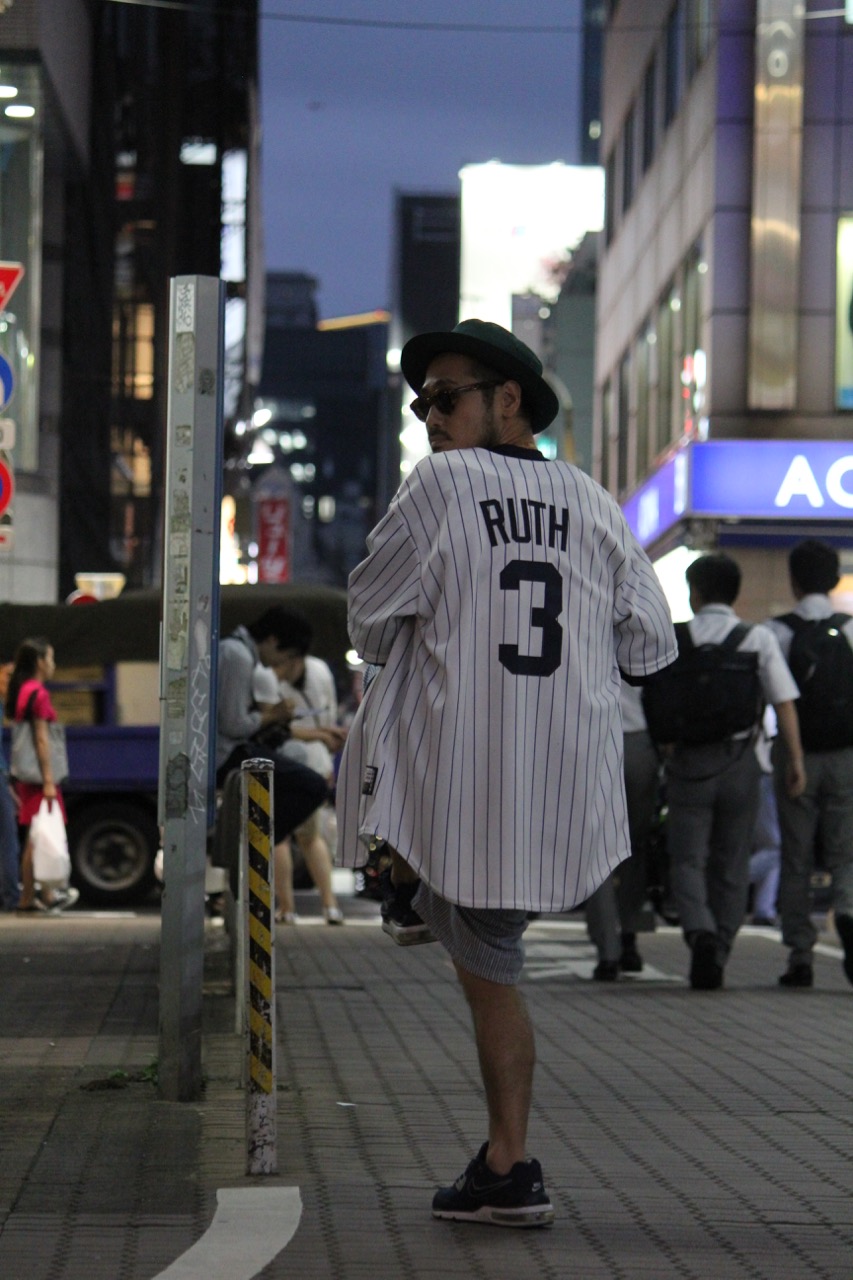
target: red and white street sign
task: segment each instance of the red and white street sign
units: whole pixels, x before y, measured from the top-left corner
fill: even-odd
[[[265,583],[286,583],[290,577],[291,539],[291,517],[289,500],[285,497],[269,497],[259,500],[257,508],[258,536],[258,581]]]
[[[6,308],[15,290],[23,277],[25,269],[22,263],[8,262],[0,262],[0,312]]]
[[[0,460],[0,515],[4,514],[8,509],[11,503],[14,493],[14,480],[11,468],[5,461]]]

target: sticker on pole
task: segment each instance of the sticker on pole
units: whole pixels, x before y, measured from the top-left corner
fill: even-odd
[[[11,365],[8,359],[0,352],[0,410],[4,409],[10,402],[14,393],[15,385],[14,373]]]
[[[12,295],[23,277],[25,270],[23,264],[15,262],[8,262],[2,261],[0,265],[0,311],[4,310],[8,305]]]

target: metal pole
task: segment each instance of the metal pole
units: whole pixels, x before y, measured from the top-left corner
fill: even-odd
[[[222,426],[224,284],[214,277],[186,276],[171,280],[164,542],[163,617],[161,626],[159,819],[163,829],[164,881],[161,932],[159,1079],[162,1096],[174,1102],[199,1098],[203,1086],[201,1054],[207,832],[212,823],[215,728],[215,683],[219,619],[218,572],[222,461]]]
[[[241,808],[247,851],[244,900],[238,905],[247,920],[246,935],[247,1083],[246,1104],[247,1174],[275,1174],[277,1169],[276,1098],[276,1065],[274,880],[272,763],[266,759],[251,759],[241,765]]]

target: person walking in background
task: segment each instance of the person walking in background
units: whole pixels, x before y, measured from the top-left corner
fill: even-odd
[[[759,803],[750,856],[750,884],[753,891],[751,922],[753,926],[772,927],[776,925],[777,905],[781,859],[781,837],[774,784],[771,747],[776,735],[776,719],[772,706],[765,709],[761,731],[756,742],[756,754],[761,771]]]
[[[21,890],[17,911],[21,913],[49,912],[57,913],[73,905],[79,898],[79,892],[73,887],[37,890],[34,874],[32,841],[29,828],[43,800],[59,806],[64,821],[66,817],[64,802],[58,780],[53,777],[47,725],[57,719],[45,682],[51,679],[55,670],[54,649],[45,638],[24,640],[18,649],[6,696],[6,716],[17,723],[28,722],[33,734],[36,754],[42,779],[39,784],[16,779],[14,783],[18,804],[18,820],[21,830],[23,851],[21,857]]]
[[[255,699],[261,707],[284,700],[292,709],[288,736],[277,750],[288,759],[306,766],[325,778],[331,793],[335,783],[335,756],[346,740],[346,730],[337,725],[337,693],[333,674],[327,663],[308,653],[313,637],[313,627],[305,614],[283,608],[279,612],[279,656],[272,667],[256,669],[254,681]],[[320,826],[328,801],[316,809],[293,833],[291,838],[297,845],[319,894],[324,918],[329,925],[341,925],[344,918],[333,890],[331,850]],[[288,841],[277,853],[276,872],[277,922],[291,924],[296,922],[292,856]]]
[[[554,419],[560,406],[535,354],[502,326],[469,318],[448,332],[421,335],[408,341],[401,355],[403,375],[416,393],[412,410],[426,425],[432,454],[411,470],[368,540],[368,556],[350,575],[349,627],[353,646],[365,661],[383,666],[362,699],[345,747],[338,781],[339,857],[345,866],[364,865],[367,841],[384,840],[415,883],[411,907],[450,955],[471,1011],[488,1111],[488,1137],[461,1176],[432,1199],[434,1217],[521,1227],[546,1225],[554,1219],[539,1163],[525,1152],[535,1061],[534,1033],[518,983],[524,960],[522,939],[530,912],[557,911],[585,900],[629,853],[620,711],[621,671],[639,679],[675,658],[670,612],[656,575],[612,498],[578,468],[543,456],[534,436]]]
[[[598,952],[598,960],[592,976],[596,981],[615,981],[621,973],[637,973],[642,971],[643,961],[638,949],[636,938],[647,893],[646,847],[652,828],[658,801],[660,760],[648,730],[642,706],[642,690],[623,682],[621,701],[623,732],[625,783],[631,854],[585,903],[585,910],[588,932]]]
[[[813,986],[812,952],[818,934],[811,917],[811,877],[816,861],[816,842],[819,832],[822,867],[832,874],[831,894],[836,928],[844,949],[844,973],[853,984],[853,617],[836,611],[828,595],[839,582],[839,556],[833,547],[810,538],[793,547],[788,558],[791,591],[797,603],[792,612],[769,621],[800,689],[797,711],[805,758],[806,788],[792,795],[783,784],[789,761],[788,743],[777,740],[773,754],[782,849],[779,900],[783,941],[789,950],[788,967],[778,980],[783,987],[800,988]]]
[[[681,668],[691,687],[678,690],[683,702],[685,694],[692,691],[709,723],[705,742],[665,741],[668,814],[667,823],[673,897],[691,957],[689,980],[694,991],[722,988],[725,964],[747,909],[751,842],[758,808],[760,771],[753,745],[762,710],[758,694],[775,708],[781,735],[787,746],[784,782],[786,793],[798,797],[806,785],[795,704],[798,689],[785,664],[777,640],[766,626],[743,627],[733,655],[754,654],[751,674],[745,663],[721,665],[705,673],[707,684],[700,682],[693,667]],[[715,651],[708,660],[716,663],[727,653],[726,642],[741,624],[732,607],[740,591],[741,573],[736,561],[722,552],[700,556],[686,569],[690,606],[695,616],[679,634],[680,661],[708,646]],[[743,715],[735,718],[744,726],[732,734],[725,726],[737,691],[744,691]],[[646,694],[646,713],[654,731],[651,701],[653,690],[651,685]],[[659,689],[671,683],[676,666],[659,681]],[[719,716],[719,736],[714,736],[712,720]],[[728,684],[727,668],[736,678]]]

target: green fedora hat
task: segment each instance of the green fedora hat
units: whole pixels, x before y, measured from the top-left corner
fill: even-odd
[[[470,357],[519,383],[531,410],[533,431],[538,432],[551,423],[559,412],[559,401],[554,391],[542,376],[543,366],[536,354],[513,334],[498,324],[471,318],[460,322],[452,331],[427,333],[415,336],[406,343],[401,354],[401,369],[413,391],[420,392],[430,363],[436,356],[447,353],[457,353]]]

